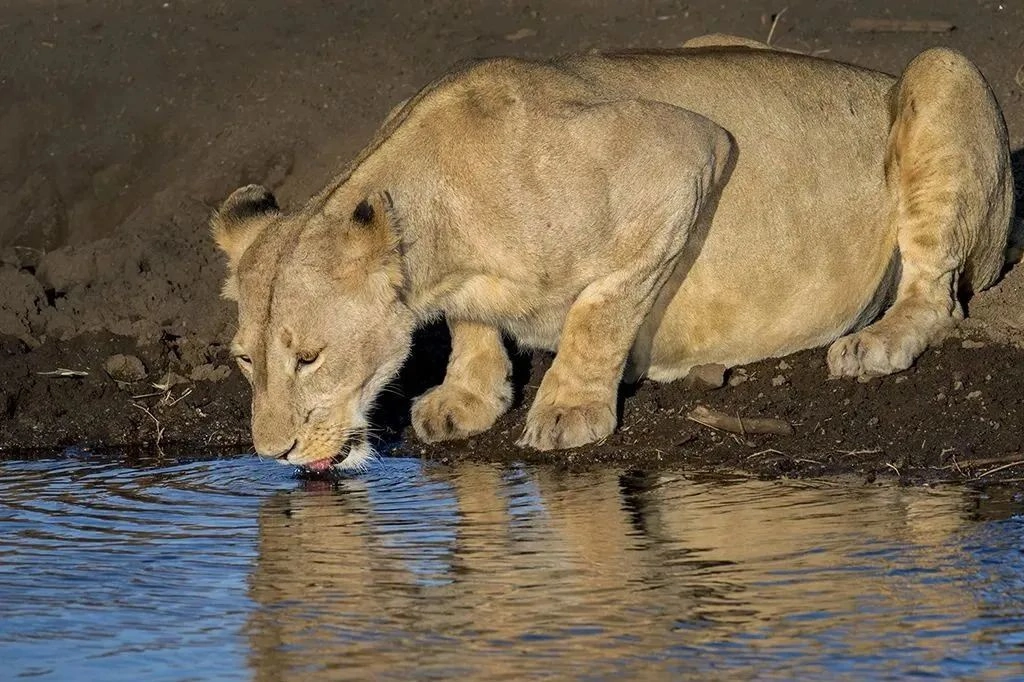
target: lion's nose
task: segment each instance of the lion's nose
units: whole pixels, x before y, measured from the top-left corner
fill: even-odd
[[[256,446],[257,453],[261,456],[268,458],[279,459],[286,459],[290,453],[294,450],[297,445],[297,439],[292,441],[290,445],[283,449],[279,449],[275,451],[269,450],[265,447]]]

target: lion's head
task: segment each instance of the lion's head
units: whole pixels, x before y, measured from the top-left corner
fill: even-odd
[[[402,274],[396,234],[389,222],[390,196],[375,193],[345,202],[338,198],[292,214],[281,212],[272,194],[263,187],[252,185],[235,190],[214,215],[211,224],[216,242],[228,257],[228,274],[223,295],[238,302],[238,330],[232,345],[237,362],[252,386],[252,439],[259,455],[318,470],[359,467],[372,455],[367,436],[367,415],[377,395],[399,370],[409,350],[414,318],[401,299]]]

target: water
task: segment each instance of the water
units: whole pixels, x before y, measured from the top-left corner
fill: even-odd
[[[335,486],[296,479],[287,469],[250,458],[175,462],[106,460],[82,454],[58,459],[0,462],[0,679],[141,680],[528,679],[532,678],[871,679],[934,677],[1006,679],[1024,674],[1024,508],[1010,493],[983,495],[953,488],[934,490],[845,484],[691,480],[681,475],[604,470],[569,474],[552,469],[474,465],[450,467],[398,459]]]

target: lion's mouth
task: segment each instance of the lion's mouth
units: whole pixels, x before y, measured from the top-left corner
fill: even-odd
[[[349,436],[339,449],[337,453],[329,457],[306,463],[300,466],[301,471],[317,475],[324,475],[338,470],[351,469],[356,469],[362,466],[367,458],[369,446],[364,433],[358,432]]]
[[[332,457],[319,460],[306,464],[305,467],[314,473],[324,473],[332,469],[340,461],[338,456],[334,456]]]

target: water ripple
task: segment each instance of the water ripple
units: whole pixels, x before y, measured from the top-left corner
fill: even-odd
[[[764,679],[931,676],[1000,677],[1024,663],[1024,518],[1013,494],[980,495],[960,489],[918,490],[891,487],[691,480],[682,475],[606,469],[571,474],[554,468],[475,465],[446,466],[394,458],[361,475],[332,482],[299,479],[291,470],[246,457],[217,459],[105,458],[80,452],[56,459],[0,461],[0,655],[7,675],[54,679],[364,679],[688,676]]]

